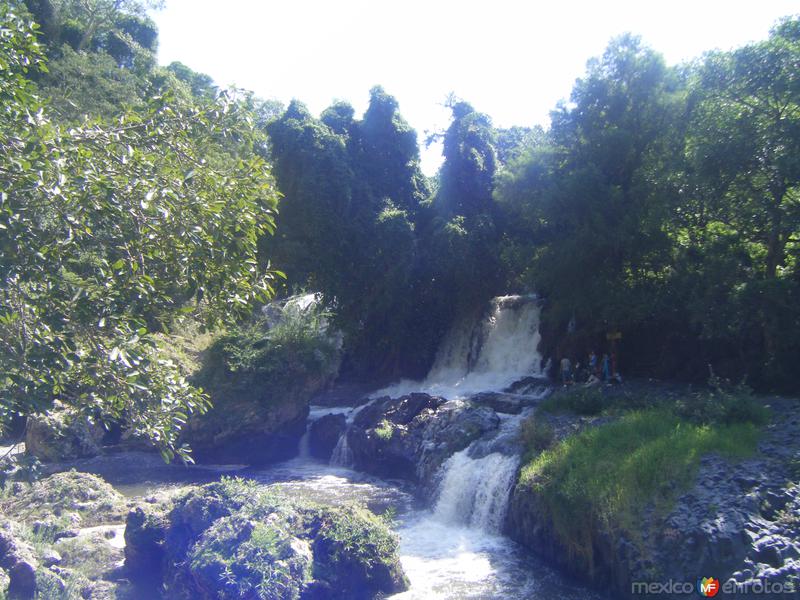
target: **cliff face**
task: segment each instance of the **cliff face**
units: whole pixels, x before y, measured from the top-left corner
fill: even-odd
[[[649,506],[624,529],[594,520],[586,538],[592,541],[588,552],[572,552],[559,536],[536,484],[518,483],[512,493],[505,531],[513,539],[576,577],[626,598],[645,598],[645,585],[674,583],[695,585],[706,576],[718,579],[723,593],[764,593],[773,598],[797,598],[800,593],[800,405],[796,402],[776,400],[773,404],[775,419],[766,428],[755,455],[747,460],[734,462],[714,454],[703,457],[695,483],[681,495],[666,514]],[[660,597],[677,598],[687,596],[681,589],[659,587]]]
[[[298,442],[305,430],[310,398],[328,383],[329,378],[321,376],[297,377],[289,384],[279,389],[268,381],[259,382],[257,378],[250,380],[247,386],[219,386],[209,389],[213,405],[209,412],[190,421],[185,436],[193,451],[193,456],[198,462],[215,463],[264,464],[287,459],[295,455]]]

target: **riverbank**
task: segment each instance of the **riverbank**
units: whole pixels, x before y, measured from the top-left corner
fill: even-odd
[[[800,590],[800,526],[800,403],[793,399],[749,397],[744,390],[695,391],[676,385],[636,382],[629,386],[606,388],[573,387],[555,392],[525,425],[527,453],[510,501],[506,531],[514,539],[580,580],[627,598],[644,597],[663,582],[694,582],[705,577],[716,578],[727,591],[769,590],[774,598],[796,598]],[[662,597],[682,597],[676,592]]]

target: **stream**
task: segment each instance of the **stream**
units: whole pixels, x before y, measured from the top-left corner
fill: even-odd
[[[128,497],[145,497],[168,487],[214,481],[223,476],[240,476],[271,486],[277,486],[293,496],[334,504],[358,502],[379,514],[391,511],[400,541],[401,563],[411,583],[410,590],[392,597],[398,599],[467,599],[593,600],[604,597],[575,584],[501,534],[510,494],[520,464],[519,425],[548,390],[539,353],[539,307],[535,297],[506,296],[493,299],[488,311],[478,319],[457,324],[444,341],[428,377],[422,381],[400,381],[363,399],[359,406],[311,406],[305,436],[299,441],[297,458],[265,468],[252,468],[236,465],[200,465],[191,467],[164,464],[158,456],[139,452],[125,452],[89,459],[70,466],[100,475]],[[498,414],[499,428],[449,457],[440,467],[433,489],[422,495],[405,481],[381,479],[350,469],[352,455],[344,432],[328,463],[310,457],[308,425],[328,414],[344,414],[349,425],[363,407],[385,396],[397,397],[412,391],[423,391],[459,404],[479,391],[517,389],[512,384],[526,379],[535,381],[520,393],[511,394],[529,406],[518,414]],[[419,496],[432,499],[424,503]]]
[[[415,497],[411,488],[404,482],[384,480],[338,466],[333,466],[310,458],[300,457],[264,469],[252,469],[239,466],[191,466],[165,465],[157,455],[135,452],[124,453],[81,461],[73,465],[77,470],[99,474],[127,497],[144,497],[173,486],[214,481],[223,476],[237,476],[254,480],[265,485],[277,486],[293,495],[327,503],[358,502],[381,514],[390,508],[395,511],[395,527],[400,539],[401,562],[411,582],[411,590],[391,597],[397,600],[448,599],[475,599],[598,600],[603,597],[569,581],[563,576],[493,529],[491,510],[485,512],[484,517],[464,523],[460,513],[473,503],[473,515],[481,499],[465,498],[467,487],[458,485],[459,477],[470,472],[467,455],[454,456],[442,485],[442,492],[434,507],[427,507]],[[490,454],[482,460],[484,469],[497,472],[499,467]]]

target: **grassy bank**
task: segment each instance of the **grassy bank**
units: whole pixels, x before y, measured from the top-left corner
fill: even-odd
[[[594,537],[601,532],[623,531],[628,539],[637,540],[644,510],[651,509],[665,515],[680,494],[697,479],[701,456],[714,452],[731,459],[743,459],[755,452],[761,426],[768,417],[766,410],[744,388],[713,387],[703,393],[660,397],[656,394],[605,393],[599,388],[578,388],[553,395],[522,429],[528,449],[527,461],[520,474],[519,485],[536,494],[536,504],[553,527],[557,539],[574,555],[593,565]],[[612,421],[555,441],[546,413],[613,416]]]

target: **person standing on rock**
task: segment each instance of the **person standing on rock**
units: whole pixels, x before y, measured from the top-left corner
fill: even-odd
[[[596,354],[593,349],[590,353],[588,362],[590,374],[590,376],[594,375],[595,376],[599,375],[598,360],[597,354]]]
[[[565,385],[571,381],[571,360],[565,356],[561,359],[560,363],[561,379],[563,384]]]
[[[607,353],[603,355],[601,364],[602,374],[602,378],[604,382],[609,382],[611,376],[610,363],[609,355]]]

